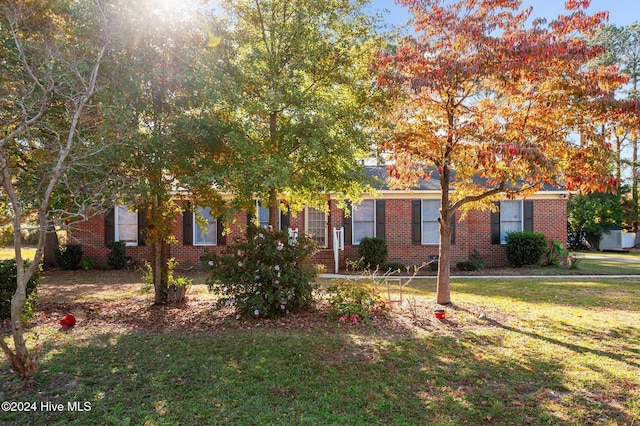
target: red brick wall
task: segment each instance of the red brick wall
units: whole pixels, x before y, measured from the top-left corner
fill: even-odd
[[[438,245],[413,245],[411,239],[411,199],[386,199],[386,235],[389,251],[389,261],[398,261],[408,265],[419,265],[430,260],[430,256],[438,256]],[[506,266],[505,246],[491,244],[491,235],[490,212],[473,211],[469,213],[465,220],[456,222],[456,240],[452,247],[452,265],[460,261],[468,260],[474,248],[478,251],[488,267]],[[566,245],[567,236],[566,223],[566,199],[535,199],[534,204],[534,231],[545,234],[549,240],[557,240]],[[87,221],[74,225],[69,231],[71,241],[82,245],[85,256],[96,258],[99,266],[105,267],[108,250],[104,244],[104,218],[95,217]],[[170,256],[174,257],[184,266],[199,265],[200,256],[207,251],[221,252],[225,246],[184,246],[182,231],[182,216],[178,215],[175,224],[177,243],[170,246]],[[327,272],[334,272],[332,251],[333,243],[333,227],[341,228],[343,224],[343,214],[332,199],[328,219],[328,247],[316,255],[316,260],[327,265]],[[230,244],[234,238],[243,237],[246,231],[246,212],[236,213],[226,241]],[[150,248],[146,246],[139,247],[127,247],[127,255],[138,261],[148,260],[150,256]],[[358,246],[348,245],[340,252],[339,265],[342,270],[345,266],[345,259],[358,259]],[[304,233],[305,227],[305,212],[301,211],[296,217],[291,217],[290,226]]]

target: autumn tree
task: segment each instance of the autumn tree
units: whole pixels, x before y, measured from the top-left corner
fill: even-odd
[[[602,51],[598,46],[589,46],[587,42],[606,17],[606,13],[586,14],[589,1],[570,1],[566,2],[567,16],[559,16],[548,24],[542,19],[528,24],[533,8],[522,9],[519,0],[462,0],[452,3],[439,0],[402,0],[412,13],[416,35],[404,39],[395,52],[381,53],[379,59],[379,84],[397,98],[397,108],[392,120],[395,127],[394,136],[386,146],[394,154],[390,172],[399,184],[412,184],[422,177],[438,179],[441,187],[439,268],[437,290],[437,304],[450,304],[450,253],[451,221],[455,212],[465,213],[472,209],[493,209],[493,202],[503,197],[527,196],[548,184],[586,192],[615,186],[615,179],[609,176],[610,148],[597,129],[601,111],[612,98],[618,79],[614,69],[587,69],[585,65]]]
[[[377,103],[382,97],[373,91],[370,59],[379,46],[379,39],[375,36],[373,19],[363,13],[364,0],[340,0],[329,2],[305,0],[225,0],[220,2],[222,24],[212,28],[212,36],[222,41],[216,49],[219,56],[209,64],[211,74],[215,76],[210,92],[212,116],[227,124],[228,158],[232,160],[224,181],[225,187],[232,191],[237,201],[249,206],[256,195],[269,207],[270,224],[276,228],[278,210],[287,208],[294,213],[303,209],[305,205],[326,209],[326,194],[330,192],[358,199],[365,187],[362,182],[365,177],[360,159],[366,155],[371,142],[369,132]]]
[[[0,99],[2,106],[0,110],[0,181],[2,185],[2,197],[8,208],[14,231],[14,245],[17,268],[17,289],[11,300],[11,328],[14,344],[14,350],[0,337],[0,346],[8,358],[12,369],[25,378],[33,377],[37,369],[37,353],[29,353],[20,316],[26,300],[26,284],[39,266],[42,259],[46,231],[50,225],[50,203],[61,180],[65,180],[68,172],[80,159],[90,162],[102,148],[103,141],[95,132],[100,126],[100,108],[91,102],[98,83],[99,71],[107,49],[107,44],[100,36],[105,24],[101,2],[37,1],[11,0],[0,4],[0,36],[2,40]],[[27,263],[23,256],[20,234],[26,217],[31,215],[37,218],[39,237],[34,257]]]

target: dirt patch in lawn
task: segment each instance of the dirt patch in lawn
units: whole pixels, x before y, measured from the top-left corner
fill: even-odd
[[[30,327],[58,325],[61,318],[67,314],[75,315],[77,322],[73,331],[83,328],[100,328],[102,332],[129,332],[133,331],[199,333],[217,334],[230,330],[260,327],[331,333],[335,332],[337,327],[365,327],[361,325],[340,324],[327,318],[327,303],[320,298],[313,309],[285,317],[272,319],[254,318],[239,318],[231,308],[216,309],[214,296],[208,293],[204,284],[195,285],[190,290],[184,303],[162,306],[153,306],[153,292],[142,294],[140,274],[132,271],[76,271],[70,272],[54,271],[47,273],[38,291],[39,305]],[[430,299],[422,298],[413,298],[389,304],[390,308],[388,315],[375,317],[365,328],[378,335],[404,335],[436,331],[440,334],[457,333],[470,328],[488,326],[481,311],[475,306],[452,305],[447,307],[447,319],[435,319],[434,310],[442,308]],[[8,332],[10,328],[9,320],[5,320],[0,325],[3,331]]]

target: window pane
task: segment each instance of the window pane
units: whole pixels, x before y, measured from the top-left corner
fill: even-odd
[[[217,242],[217,223],[215,218],[211,214],[210,208],[202,208],[198,207],[198,214],[206,223],[204,229],[201,223],[201,220],[195,220],[197,219],[194,212],[194,220],[195,224],[194,229],[195,234],[194,243],[197,245],[215,245]]]
[[[439,216],[439,212],[440,202],[439,200],[422,200],[422,221],[437,221]]]
[[[325,213],[319,210],[309,207],[307,210],[307,234],[313,238],[321,244],[321,245],[326,246],[325,234],[326,234],[326,219]]]
[[[374,222],[359,222],[358,224],[354,223],[353,230],[353,244],[359,244],[363,238],[368,237],[374,237]]]
[[[518,232],[522,231],[522,205],[521,201],[502,201],[500,204],[500,214],[501,226],[500,224],[501,240],[502,244],[506,243],[506,237],[509,232]]]
[[[500,215],[501,221],[508,222],[521,221],[521,201],[502,201],[500,204]]]
[[[439,244],[439,224],[436,222],[423,222],[422,233],[422,242],[425,244]]]
[[[118,230],[118,241],[122,241],[131,244],[136,244],[138,239],[138,216],[136,211],[129,211],[127,208],[118,206],[117,210]]]
[[[359,206],[354,206],[352,214],[353,220],[353,244],[359,244],[364,237],[375,237],[374,214],[374,200],[365,200]]]
[[[260,227],[264,229],[268,229],[269,223],[269,209],[260,205],[258,205],[258,220],[260,224]],[[281,230],[280,221],[280,212],[278,209],[277,220],[277,230]]]

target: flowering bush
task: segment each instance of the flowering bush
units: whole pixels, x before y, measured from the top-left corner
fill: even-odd
[[[256,236],[247,241],[237,241],[227,247],[220,257],[209,253],[204,261],[212,269],[212,274],[207,280],[210,290],[221,297],[218,306],[234,306],[241,315],[255,317],[270,317],[282,315],[297,311],[312,304],[313,281],[316,276],[316,269],[306,261],[316,252],[317,243],[303,235],[291,239],[286,231],[277,232],[260,230]]]
[[[353,324],[369,322],[373,314],[384,314],[388,309],[387,305],[375,288],[368,284],[346,280],[334,286],[329,287],[327,291],[330,306],[329,311],[329,317],[336,319],[341,323],[346,323]]]

